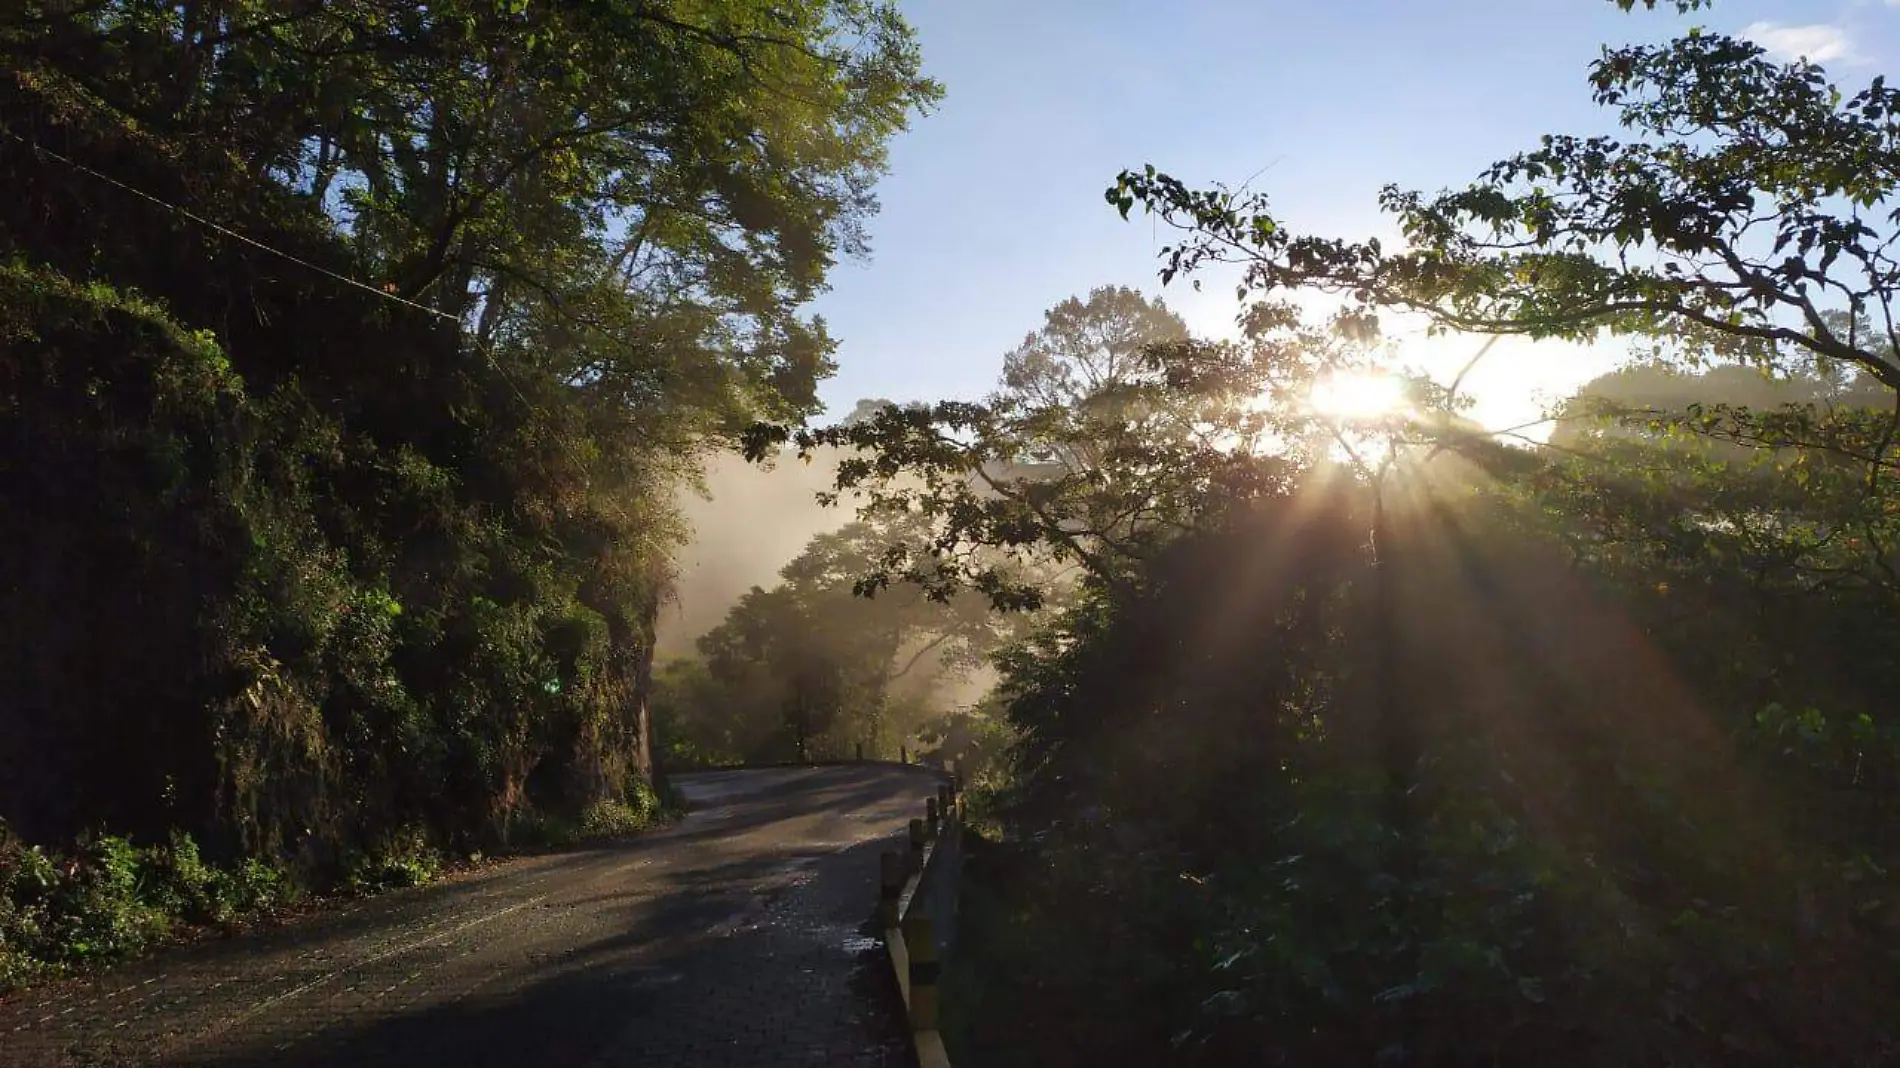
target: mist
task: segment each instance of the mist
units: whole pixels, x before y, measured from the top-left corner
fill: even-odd
[[[856,515],[849,503],[829,508],[818,505],[815,494],[832,486],[837,464],[836,454],[825,450],[806,463],[787,456],[768,469],[732,453],[719,453],[707,463],[705,496],[689,488],[680,489],[679,508],[693,529],[691,540],[676,556],[675,594],[660,614],[656,650],[659,660],[693,653],[695,639],[717,625],[745,592],[753,586],[771,587],[778,582],[778,571],[799,554],[814,535],[840,529]]]

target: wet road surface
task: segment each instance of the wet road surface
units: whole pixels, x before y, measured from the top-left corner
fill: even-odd
[[[875,903],[879,851],[897,847],[908,819],[920,814],[937,781],[914,769],[866,765],[711,773],[676,779],[693,807],[684,821],[626,843],[519,860],[448,883],[362,901],[266,931],[179,947],[87,980],[27,992],[0,1003],[0,1066],[132,1065],[173,1066],[515,1066],[539,1068],[830,1065],[894,1068],[907,1063],[903,1028],[867,922]]]

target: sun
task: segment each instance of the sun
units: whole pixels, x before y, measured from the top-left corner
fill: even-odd
[[[1323,377],[1311,387],[1307,402],[1315,413],[1331,418],[1350,421],[1374,420],[1394,413],[1405,403],[1405,380],[1397,375],[1378,372],[1340,372]]]

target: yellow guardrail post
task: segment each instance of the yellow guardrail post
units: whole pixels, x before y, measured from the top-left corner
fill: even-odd
[[[925,816],[907,821],[907,852],[887,851],[880,854],[878,924],[899,991],[919,1068],[949,1068],[950,1064],[938,1026],[941,961],[930,911],[932,896],[927,880],[955,877],[957,823],[960,810],[957,793],[960,780],[945,768],[947,782],[940,782],[933,797],[926,798]],[[936,860],[938,850],[952,849],[943,862]]]
[[[902,930],[909,963],[911,1027],[915,1031],[933,1031],[937,1029],[938,1002],[938,986],[940,967],[931,918],[919,912],[905,919]]]

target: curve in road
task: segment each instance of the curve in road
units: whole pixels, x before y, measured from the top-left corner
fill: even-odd
[[[866,924],[876,897],[877,853],[894,845],[937,781],[916,768],[853,766],[705,773],[676,779],[691,808],[684,820],[628,842],[514,861],[449,883],[367,900],[256,934],[186,946],[83,980],[29,992],[0,1004],[0,1066],[140,1065],[165,1068],[366,1065],[568,1068],[808,1065],[895,1066],[907,1063],[904,1032]]]

